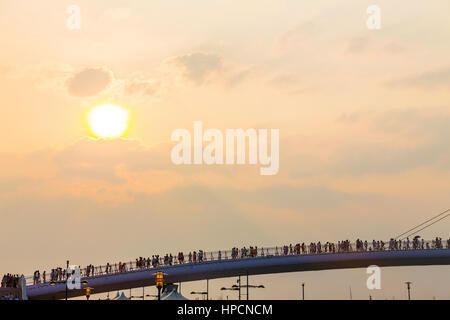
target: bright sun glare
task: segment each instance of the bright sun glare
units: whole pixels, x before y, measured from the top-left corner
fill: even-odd
[[[114,105],[102,105],[96,107],[89,112],[88,119],[89,125],[92,132],[96,137],[108,139],[116,138],[120,137],[124,134],[128,127],[129,115],[128,111],[118,106]]]

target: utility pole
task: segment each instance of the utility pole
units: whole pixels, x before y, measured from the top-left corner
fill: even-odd
[[[410,285],[413,283],[409,281],[405,282],[406,286],[407,284],[408,296],[408,300],[411,300],[410,291]]]
[[[246,276],[247,290],[246,297],[247,295],[247,300],[249,300],[249,276],[248,271],[247,269]]]
[[[238,284],[239,292],[239,300],[241,300],[241,278],[240,274],[238,280],[239,286]]]
[[[206,299],[207,300],[209,300],[209,279],[206,279],[207,283]]]
[[[304,291],[305,283],[304,282],[300,285],[302,285],[302,300],[305,300],[305,295]]]
[[[67,260],[66,263],[67,266],[65,274],[66,278],[65,296],[65,299],[67,302],[68,298],[68,283],[67,285],[68,278],[69,262],[69,260]]]

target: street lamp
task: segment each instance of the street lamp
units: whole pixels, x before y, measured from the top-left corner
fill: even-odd
[[[410,285],[413,283],[409,281],[405,282],[406,286],[407,284],[408,296],[408,300],[411,300],[410,293]]]
[[[239,290],[236,285],[236,287],[232,286],[234,287],[229,288],[223,287],[219,290],[225,291],[223,290],[228,290],[235,291]]]
[[[219,290],[225,291],[223,290],[240,291],[242,287],[243,288],[247,288],[247,300],[249,299],[248,296],[248,289],[251,288],[263,289],[266,287],[263,285],[248,285],[250,284],[243,285],[239,285],[235,284],[230,287],[230,288],[223,287]]]
[[[160,295],[162,287],[163,289],[164,281],[164,275],[168,275],[167,274],[161,271],[159,271],[155,273],[152,275],[156,275],[155,279],[156,283],[156,287],[158,288],[158,300],[160,300]]]
[[[65,282],[65,300],[68,300],[68,290],[67,279]],[[54,286],[58,284],[58,282],[54,280],[50,281],[49,284],[50,286]],[[85,280],[84,280],[82,281],[81,282],[82,285],[86,285],[89,283]]]
[[[247,297],[246,297],[248,301],[249,299],[249,288],[265,289],[264,288],[266,287],[263,285],[251,285],[247,284],[245,285],[240,286],[246,288],[247,288],[247,294],[246,292]]]
[[[89,300],[91,294],[94,288],[90,287],[86,287],[85,290],[86,299]]]

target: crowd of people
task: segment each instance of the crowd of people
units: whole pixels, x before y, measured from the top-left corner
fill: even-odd
[[[16,274],[17,275],[9,274],[10,273],[3,275],[1,282],[1,287],[4,288],[6,287],[11,288],[18,288],[20,276]]]
[[[49,275],[45,270],[41,274],[39,270],[36,270],[33,274],[33,284],[46,283],[48,279],[48,281],[61,281],[68,278],[68,274],[66,274],[66,269],[60,268],[62,267],[58,267],[51,270]]]
[[[450,250],[450,238],[443,242],[442,238],[437,237],[430,242],[426,242],[417,235],[411,240],[408,238],[401,240],[391,238],[387,243],[381,240],[365,241],[358,239],[353,243],[349,240],[343,240],[336,243],[330,242],[320,243],[322,242],[301,243],[286,245],[270,249],[259,248],[256,246],[245,247],[241,248],[234,247],[229,251],[219,251],[215,253],[209,252],[210,260],[235,259],[270,255],[291,255],[353,252],[395,250],[442,249],[446,248]],[[106,266],[95,266],[91,264],[81,271],[81,275],[87,277],[106,274],[131,271],[135,270],[161,266],[169,266],[174,264],[193,263],[201,263],[207,260],[206,253],[202,250],[190,252],[186,255],[182,252],[178,252],[177,257],[171,254],[167,254],[162,257],[155,255],[147,258],[143,257],[136,258],[134,262],[121,262],[113,264],[107,263]],[[50,279],[47,279],[45,270],[41,275],[39,271],[35,271],[33,278],[33,284],[42,283],[49,281],[59,281],[67,278],[66,271],[59,267],[51,270]],[[10,278],[4,278],[2,285],[7,282],[12,283],[5,280],[13,277],[9,275]]]

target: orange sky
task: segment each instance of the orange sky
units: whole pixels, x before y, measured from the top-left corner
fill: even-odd
[[[323,0],[306,3],[298,1],[164,1],[76,0],[81,10],[81,30],[68,30],[66,9],[73,1],[50,1],[0,0],[0,136],[0,217],[2,233],[0,272],[26,272],[61,265],[68,258],[83,265],[200,248],[207,250],[254,245],[269,246],[307,241],[335,241],[348,238],[389,238],[449,207],[450,175],[450,49],[448,19],[450,7],[448,0],[422,1],[376,1],[383,13],[381,30],[366,29],[366,9],[373,1],[348,0],[343,4]],[[194,120],[202,120],[204,128],[276,128],[280,130],[280,170],[276,176],[260,176],[259,166],[174,166],[170,160],[171,132],[181,127],[192,131]],[[114,103],[131,111],[130,128],[125,139],[103,141],[90,138],[85,119],[90,109],[102,103]],[[401,268],[403,274],[429,279],[420,292],[423,298],[450,298],[448,268],[435,267],[432,276],[426,269]],[[310,275],[283,275],[285,286],[300,276],[310,277],[320,287],[342,274],[352,281],[365,281],[364,270],[330,272],[322,278]],[[423,233],[425,239],[434,236],[449,237],[450,219]],[[402,282],[396,283],[396,271],[389,271],[390,287],[383,294],[390,298],[403,292]],[[315,292],[313,298],[338,298],[349,291],[336,282],[328,293]],[[284,298],[295,298],[297,288],[291,287]],[[274,277],[260,278],[276,286]],[[261,298],[274,297],[268,293],[259,293]],[[361,288],[361,299],[368,294]]]

